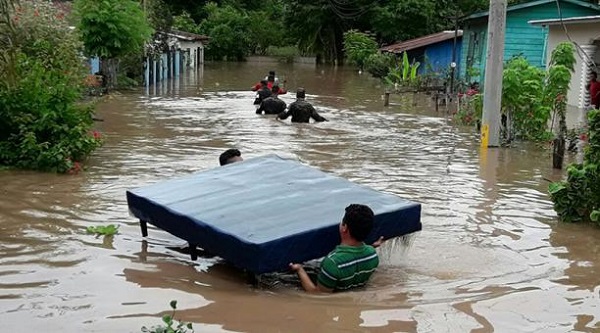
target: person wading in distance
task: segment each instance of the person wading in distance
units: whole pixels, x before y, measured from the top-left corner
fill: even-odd
[[[305,92],[304,88],[298,88],[296,95],[297,100],[289,105],[287,112],[283,112],[277,115],[276,119],[280,119],[284,120],[291,115],[292,117],[291,121],[295,123],[308,123],[311,117],[317,122],[328,121],[327,119],[319,115],[313,106],[309,103],[305,101]]]

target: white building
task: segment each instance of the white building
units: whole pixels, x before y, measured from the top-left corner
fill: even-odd
[[[168,44],[181,51],[183,58],[183,65],[195,68],[204,63],[204,45],[208,42],[209,38],[208,36],[175,30],[171,30],[171,32],[165,34],[170,37],[169,38]]]
[[[575,43],[576,49],[576,59],[575,70],[572,76],[569,91],[567,95],[567,103],[568,107],[567,122],[573,125],[584,122],[585,110],[590,106],[590,99],[586,86],[590,79],[592,71],[600,72],[595,65],[600,63],[600,16],[586,16],[584,17],[575,17],[560,19],[550,19],[529,21],[530,24],[541,26],[548,29],[547,48],[548,49],[546,63],[549,64],[551,57],[551,50],[554,50],[559,43],[571,41]]]

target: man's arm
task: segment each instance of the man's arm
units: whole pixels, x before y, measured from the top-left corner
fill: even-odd
[[[303,265],[290,263],[290,269],[296,272],[301,282],[302,286],[307,292],[315,293],[319,292],[330,293],[334,290],[325,287],[319,284],[315,284],[310,278],[302,266]]]
[[[287,111],[287,113],[285,110],[277,115],[276,119],[279,119],[284,120],[290,116],[291,114],[291,110],[293,106],[291,104],[290,106]]]
[[[384,242],[385,241],[383,236],[382,236],[371,245],[375,248],[377,248],[383,244]]]
[[[315,121],[319,122],[328,121],[327,119],[319,115],[315,109],[311,104],[311,116]]]

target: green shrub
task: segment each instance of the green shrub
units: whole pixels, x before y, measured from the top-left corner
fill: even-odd
[[[81,163],[101,142],[100,134],[91,131],[92,123],[92,107],[77,103],[82,96],[85,70],[80,53],[81,45],[65,21],[62,13],[58,12],[48,3],[43,2],[21,1],[12,14],[14,25],[12,29],[0,32],[11,35],[14,41],[13,50],[14,56],[10,67],[14,69],[14,80],[0,82],[0,165],[29,169],[58,172],[79,172],[82,168]]]
[[[390,71],[390,68],[394,66],[395,61],[394,56],[386,54],[379,53],[375,53],[367,57],[364,64],[365,70],[375,77],[380,78],[386,77]]]
[[[545,73],[543,70],[531,65],[524,57],[517,57],[510,60],[505,67],[503,74],[502,108],[505,113],[510,113],[510,115],[516,136],[524,140],[539,141],[548,139],[548,121],[550,116],[551,108],[544,100],[544,83]]]
[[[378,53],[378,45],[374,38],[365,33],[354,30],[345,31],[343,41],[345,54],[349,62],[355,65],[360,69],[364,69],[366,60],[372,55]]]
[[[566,181],[551,183],[549,187],[549,191],[551,198],[554,203],[554,208],[558,215],[561,221],[568,222],[593,221],[600,222],[598,219],[600,214],[600,111],[596,110],[590,112],[588,117],[589,121],[589,144],[586,150],[583,164],[571,164],[567,169],[567,177]]]

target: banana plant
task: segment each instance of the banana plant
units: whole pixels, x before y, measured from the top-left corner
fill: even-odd
[[[396,90],[400,86],[406,87],[409,86],[414,86],[418,84],[418,70],[420,63],[413,60],[412,65],[410,62],[407,54],[405,50],[402,56],[402,61],[399,66],[391,69],[388,74],[384,79],[386,85],[395,87]]]

